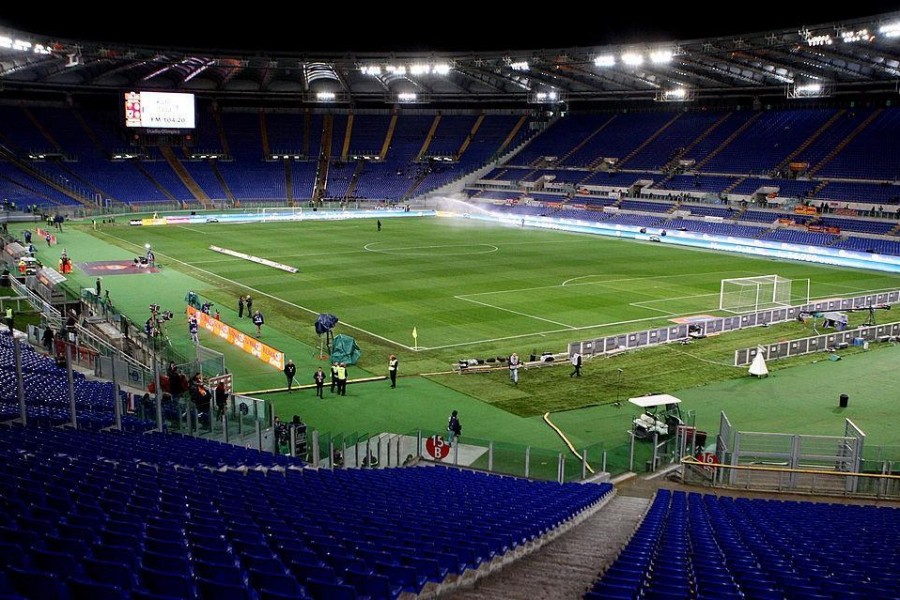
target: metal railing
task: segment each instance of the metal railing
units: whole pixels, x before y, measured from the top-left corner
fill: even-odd
[[[893,464],[884,462],[880,473],[838,471],[827,469],[789,468],[767,465],[732,465],[702,462],[691,456],[686,456],[681,462],[683,483],[725,489],[736,489],[758,491],[840,496],[857,498],[900,499],[900,475],[893,474]],[[853,486],[849,485],[850,480],[855,482],[855,491],[849,491]]]

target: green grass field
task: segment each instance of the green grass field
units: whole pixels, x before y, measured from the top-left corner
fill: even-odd
[[[560,413],[578,443],[617,443],[629,420],[599,429],[575,427],[569,420],[582,411],[607,410],[615,400],[657,391],[674,392],[746,376],[746,370],[730,366],[734,348],[813,334],[803,324],[791,323],[716,337],[689,346],[673,345],[586,362],[584,378],[568,378],[568,366],[524,370],[519,386],[510,385],[506,371],[462,376],[451,371],[460,358],[566,351],[568,342],[669,324],[674,317],[717,313],[720,279],[772,274],[811,281],[811,296],[817,299],[897,288],[898,278],[886,274],[740,256],[578,234],[497,226],[463,219],[405,218],[383,220],[383,231],[376,231],[374,220],[149,227],[109,227],[96,232],[76,227],[60,234],[61,246],[39,251],[52,259],[64,245],[75,262],[131,258],[151,243],[163,272],[104,278],[115,304],[140,324],[147,316],[147,306],[153,301],[180,315],[169,325],[172,344],[189,353],[188,334],[182,314],[186,291],[193,290],[216,303],[225,322],[251,332],[250,321],[236,319],[237,295],[251,293],[266,318],[262,341],[279,348],[297,363],[300,381],[307,384],[321,360],[313,323],[319,313],[333,313],[341,319],[336,331],[356,337],[364,354],[349,376],[385,375],[388,354],[400,355],[401,386],[391,391],[384,382],[352,386],[346,399],[318,402],[311,393],[270,395],[281,414],[299,413],[316,428],[336,433],[441,429],[451,407],[462,413],[467,436],[558,449],[563,445],[539,417],[545,412]],[[241,392],[282,386],[281,373],[215,339],[203,339],[204,344],[223,353]],[[293,275],[208,250],[212,244],[294,266],[301,271]],[[91,286],[94,280],[75,270],[72,287]],[[811,362],[807,357],[769,365],[774,370]],[[413,327],[419,332],[414,350]],[[865,316],[852,314],[858,324]]]

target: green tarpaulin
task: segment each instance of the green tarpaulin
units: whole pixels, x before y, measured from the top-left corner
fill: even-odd
[[[356,364],[361,354],[361,351],[354,338],[344,334],[337,334],[332,341],[332,348],[330,358],[331,362],[343,362],[348,365],[352,365]]]

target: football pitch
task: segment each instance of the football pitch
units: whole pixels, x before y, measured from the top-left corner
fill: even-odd
[[[160,262],[220,283],[213,289],[197,291],[214,298],[223,285],[253,293],[267,308],[266,318],[282,313],[298,323],[311,323],[320,312],[339,316],[341,332],[370,338],[401,350],[445,354],[530,352],[536,344],[543,350],[564,351],[567,343],[612,332],[638,330],[686,316],[717,313],[721,279],[772,274],[795,279],[810,278],[812,297],[829,297],[891,288],[897,278],[883,274],[760,259],[568,233],[495,226],[466,219],[426,218],[389,219],[380,233],[369,220],[127,228],[104,231],[104,237],[138,248],[151,243]],[[293,266],[300,272],[292,274],[208,250],[211,244]],[[218,296],[222,305],[232,306],[235,302]]]

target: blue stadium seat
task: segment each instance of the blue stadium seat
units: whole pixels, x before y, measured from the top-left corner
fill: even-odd
[[[71,600],[128,600],[130,595],[117,586],[80,578],[71,578],[67,583],[68,590]]]
[[[340,584],[314,578],[311,578],[306,581],[306,587],[313,598],[321,598],[331,600],[357,600],[357,594],[355,588],[349,585]]]

